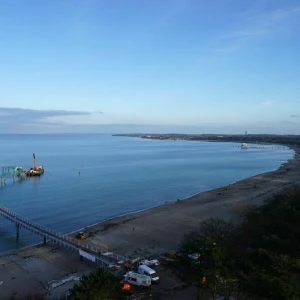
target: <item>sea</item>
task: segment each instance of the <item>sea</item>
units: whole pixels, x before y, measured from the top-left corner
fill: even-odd
[[[161,205],[168,201],[182,200],[194,194],[230,184],[257,174],[275,170],[288,160],[294,158],[294,151],[285,146],[275,145],[261,145],[249,144],[249,149],[242,150],[239,143],[172,140],[157,140],[97,134],[56,134],[34,135],[7,135],[0,135],[0,166],[21,166],[27,169],[33,168],[33,153],[35,153],[38,165],[43,165],[45,172],[41,177],[29,177],[23,180],[6,177],[6,184],[0,187],[0,204],[20,215],[58,232],[66,234],[96,223],[115,217]],[[0,253],[2,254],[39,243],[41,238],[21,228],[19,241],[16,240],[16,226],[0,216]]]

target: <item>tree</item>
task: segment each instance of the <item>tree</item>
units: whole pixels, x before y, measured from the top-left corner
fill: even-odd
[[[79,284],[75,284],[73,288],[70,291],[72,296],[74,300],[120,300],[125,299],[125,294],[121,288],[120,280],[108,271],[102,268],[98,268],[92,272],[88,275],[84,275],[81,280]]]
[[[220,219],[209,219],[201,223],[200,230],[192,232],[184,236],[179,249],[180,257],[175,265],[179,275],[185,282],[195,285],[198,290],[198,297],[203,289],[212,291],[214,299],[217,293],[228,299],[233,291],[235,295],[239,294],[237,299],[254,300],[299,300],[300,288],[300,188],[293,191],[290,190],[278,195],[260,207],[253,207],[243,214],[239,224],[232,225]]]
[[[244,260],[243,273],[240,279],[241,287],[245,295],[247,295],[247,299],[255,299],[260,300],[271,299],[294,300],[299,299],[300,291],[299,283],[300,267],[300,260],[284,255],[278,255],[268,250],[260,249],[256,252],[251,254]]]
[[[236,261],[236,267],[239,271],[238,281],[241,288],[246,299],[253,299],[262,300],[271,299],[294,300],[299,299],[300,291],[300,202],[299,191],[295,191],[284,194],[276,195],[273,199],[262,206],[248,213],[240,227],[231,240],[237,247],[231,251],[230,256]]]
[[[210,218],[205,220],[200,223],[200,233],[205,236],[207,237],[211,237],[215,242],[220,243],[227,241],[228,238],[233,231],[234,229],[234,224],[230,222],[228,222],[220,218]]]
[[[21,298],[25,300],[42,300],[46,299],[46,296],[44,294],[40,293],[30,293]],[[14,295],[10,297],[9,300],[20,300],[22,299],[15,295]]]
[[[205,288],[211,290],[214,298],[220,293],[227,295],[230,295],[231,291],[235,288],[235,283],[232,276],[232,273],[228,265],[228,258],[226,249],[224,246],[217,243],[211,237],[202,235],[198,232],[192,232],[184,237],[179,248],[180,258],[176,266],[178,273],[182,280],[197,287],[198,291],[198,299],[201,293]]]

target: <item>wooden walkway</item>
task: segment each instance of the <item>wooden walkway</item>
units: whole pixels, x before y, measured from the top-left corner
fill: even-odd
[[[70,250],[75,251],[80,255],[98,264],[103,267],[109,267],[115,263],[123,261],[125,263],[125,257],[104,250],[89,244],[63,234],[54,231],[38,224],[30,220],[16,214],[5,207],[0,205],[0,215],[12,222],[16,224],[17,228],[17,238],[19,233],[19,229],[22,228],[26,229],[34,233],[39,235],[44,238],[44,242],[49,241],[53,242]]]

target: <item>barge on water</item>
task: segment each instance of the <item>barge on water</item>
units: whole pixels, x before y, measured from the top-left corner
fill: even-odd
[[[33,176],[40,176],[44,173],[44,169],[43,166],[38,166],[36,162],[35,154],[33,152],[34,166],[34,167],[27,171],[26,175],[30,177]]]

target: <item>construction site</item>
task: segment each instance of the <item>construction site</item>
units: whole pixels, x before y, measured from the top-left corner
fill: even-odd
[[[0,174],[0,185],[1,187],[6,185],[6,182],[7,178],[12,178],[14,182],[17,178],[23,180],[27,177],[37,176],[41,176],[44,172],[44,167],[42,166],[38,166],[36,160],[35,154],[33,152],[33,167],[28,170],[20,166],[3,166],[1,167],[2,171]]]

